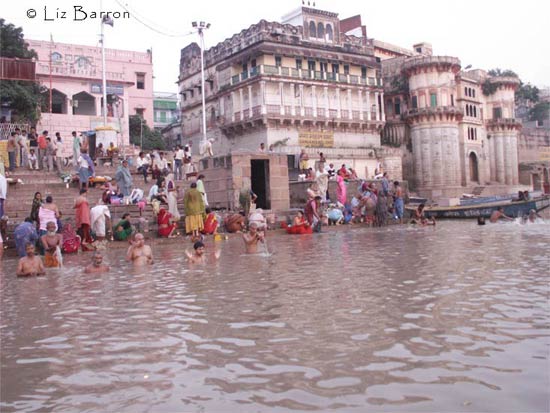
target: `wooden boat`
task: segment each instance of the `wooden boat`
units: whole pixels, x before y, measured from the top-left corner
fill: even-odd
[[[476,203],[468,205],[461,205],[448,207],[438,206],[425,207],[424,212],[427,218],[433,217],[438,218],[465,218],[490,217],[493,211],[497,210],[500,206],[503,208],[506,215],[512,217],[518,217],[528,214],[530,210],[542,211],[550,206],[550,196],[546,195],[524,201],[515,201],[508,199],[482,203]],[[418,205],[408,205],[404,208],[412,214]]]

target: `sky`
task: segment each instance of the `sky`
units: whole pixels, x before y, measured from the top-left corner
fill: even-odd
[[[471,64],[473,69],[501,68],[514,70],[524,83],[530,83],[539,87],[550,87],[550,2],[537,0],[454,0],[428,0],[354,1],[316,0],[316,8],[339,13],[340,19],[360,14],[368,37],[411,49],[413,44],[424,41],[432,43],[434,55],[448,55],[458,57],[464,67]],[[198,35],[192,32],[191,21],[204,21],[211,24],[204,37],[207,49],[263,19],[270,21],[281,21],[281,16],[300,6],[301,0],[254,1],[250,0],[231,1],[105,0],[27,0],[9,1],[3,0],[0,16],[10,23],[22,27],[26,39],[49,40],[51,35],[56,42],[99,45],[100,18],[91,19],[92,12],[129,10],[130,18],[115,20],[113,28],[106,26],[106,47],[139,51],[153,50],[154,91],[176,93],[180,50],[192,42],[198,42]],[[81,6],[88,16],[85,20],[75,21],[74,6]]]

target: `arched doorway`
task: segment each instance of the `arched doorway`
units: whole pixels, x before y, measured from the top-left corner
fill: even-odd
[[[478,161],[477,155],[473,152],[471,152],[469,156],[469,163],[470,177],[470,181],[473,182],[479,183]]]
[[[72,96],[73,104],[73,115],[83,115],[96,116],[96,105],[94,96],[83,91]]]

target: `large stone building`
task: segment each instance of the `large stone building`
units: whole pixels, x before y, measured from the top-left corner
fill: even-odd
[[[517,77],[492,77],[482,70],[462,70],[458,57],[434,56],[430,43],[417,43],[411,50],[369,38],[359,15],[341,21],[337,14],[308,7],[302,7],[283,17],[282,23],[260,21],[205,52],[207,133],[215,139],[215,151],[227,153],[234,149],[256,150],[262,142],[276,152],[294,155],[303,147],[313,156],[322,151],[333,163],[355,167],[360,177],[371,177],[380,166],[394,178],[408,180],[412,189],[431,198],[450,197],[484,187],[484,194],[506,192],[519,184],[518,159],[518,132],[521,126],[514,113],[514,93],[519,84]],[[179,86],[182,97],[183,139],[200,140],[202,117],[199,45],[191,44],[181,51]]]
[[[289,154],[289,166],[302,147],[313,157],[318,158],[318,152],[323,152],[329,161],[355,168],[360,177],[372,177],[381,163],[391,170],[393,176],[401,178],[401,160],[392,147],[382,148],[380,144],[380,133],[384,125],[383,88],[380,63],[374,55],[373,40],[366,37],[366,31],[358,36],[345,34],[349,20],[340,20],[337,14],[308,7],[301,7],[283,17],[283,23],[262,21],[205,51],[206,126],[209,138],[214,138],[214,152],[224,154],[236,149],[257,150],[262,142],[276,152]],[[201,98],[200,47],[194,43],[181,50],[179,89],[181,95],[183,140],[193,139],[197,148],[201,138],[202,109]]]

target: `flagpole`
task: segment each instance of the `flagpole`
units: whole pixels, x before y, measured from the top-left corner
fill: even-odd
[[[104,126],[107,126],[107,98],[106,81],[105,62],[105,58],[104,35],[104,19],[102,19],[101,24],[101,34],[102,56],[102,82],[103,100],[103,104],[102,106],[103,110],[103,114]]]
[[[49,114],[50,112],[49,120],[50,128],[51,130],[52,116],[53,111],[52,106],[53,102],[52,91],[52,66],[53,58],[52,60],[53,46],[53,37],[51,33],[50,34],[50,41],[49,72],[49,84],[50,82],[49,89]]]

